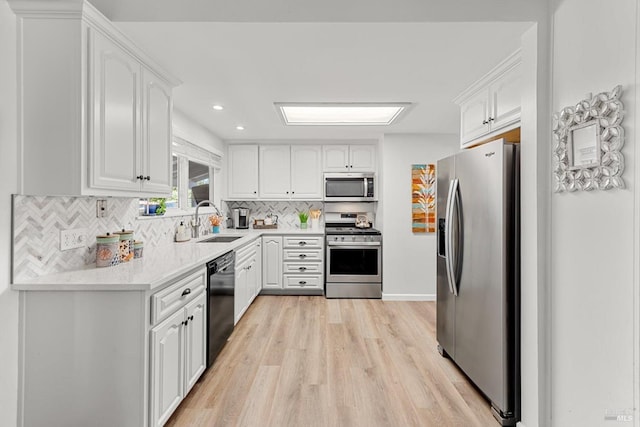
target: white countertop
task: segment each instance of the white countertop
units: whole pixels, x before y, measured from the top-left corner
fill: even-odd
[[[243,237],[230,243],[198,243],[194,240],[166,245],[155,248],[144,248],[143,257],[114,267],[96,268],[94,263],[81,270],[56,273],[12,284],[12,289],[22,291],[150,291],[200,266],[204,269],[207,262],[232,250],[237,249],[265,234],[288,235],[324,235],[324,229],[277,228],[277,229],[224,230],[218,235],[239,235]],[[214,236],[210,233],[197,240],[203,240]]]

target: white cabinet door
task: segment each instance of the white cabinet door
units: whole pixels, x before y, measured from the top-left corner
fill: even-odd
[[[279,199],[290,198],[290,190],[291,186],[290,175],[291,164],[290,159],[290,145],[261,145],[259,158],[260,170],[259,189],[260,198],[265,199]]]
[[[282,236],[268,236],[262,238],[263,259],[262,266],[263,278],[262,285],[263,289],[281,289],[283,285],[282,280]]]
[[[351,145],[349,151],[349,172],[374,172],[376,169],[376,145]]]
[[[253,301],[256,295],[257,283],[258,278],[257,275],[256,263],[257,253],[256,256],[251,258],[248,262],[247,269],[247,285],[246,300],[246,304],[245,311]]]
[[[184,376],[183,361],[184,351],[183,338],[185,311],[181,309],[157,326],[151,330],[151,390],[150,395],[152,408],[151,413],[153,426],[163,426],[172,413],[181,401],[184,395]]]
[[[206,344],[207,340],[206,333],[206,292],[202,292],[198,297],[188,304],[185,308],[186,321],[188,321],[185,330],[185,387],[184,396],[188,393],[204,371],[206,367]]]
[[[322,185],[323,181],[322,170],[322,151],[321,146],[303,145],[291,146],[291,198],[310,200],[317,199],[322,200]]]
[[[229,189],[228,198],[232,199],[241,200],[256,199],[258,196],[258,145],[229,145],[228,151],[229,181],[228,185]]]
[[[140,191],[140,160],[141,152],[139,143],[141,118],[139,117],[140,87],[140,64],[131,56],[109,39],[97,32],[92,32],[92,64],[93,76],[91,92],[93,93],[93,121],[90,127],[90,157],[91,161],[90,182],[91,187],[106,189]]]
[[[509,125],[520,120],[521,100],[521,87],[522,83],[521,70],[521,63],[518,63],[508,70],[497,79],[489,88],[491,106],[490,123],[492,131]]]
[[[349,172],[349,145],[325,145],[323,148],[323,168],[324,172]]]
[[[475,139],[489,132],[489,104],[488,89],[484,88],[467,100],[461,106],[461,142],[464,143]]]
[[[262,269],[262,239],[257,239],[256,244],[256,262],[255,266],[256,284],[256,296],[259,294],[262,288],[262,282],[263,278]]]
[[[143,165],[141,173],[143,177],[142,191],[146,193],[158,193],[170,196],[172,186],[171,159],[172,125],[171,127],[172,112],[171,88],[156,75],[149,70],[143,69],[142,121],[143,125],[142,150],[142,161]]]
[[[236,266],[235,273],[235,283],[234,306],[234,326],[240,320],[246,308],[247,296],[247,267],[245,262]]]

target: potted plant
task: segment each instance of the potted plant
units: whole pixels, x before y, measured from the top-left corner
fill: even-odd
[[[166,211],[166,199],[164,198],[150,198],[150,206],[151,208],[151,204],[155,204],[157,206],[155,209],[155,214],[158,215],[163,215]],[[149,212],[150,214],[152,213],[150,208]]]
[[[309,216],[310,215],[306,212],[299,212],[298,215],[300,222],[300,228],[302,229],[306,229],[307,227],[307,223]]]

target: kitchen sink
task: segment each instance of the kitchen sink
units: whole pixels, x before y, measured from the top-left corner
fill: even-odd
[[[198,243],[228,243],[242,238],[244,236],[214,236],[209,238],[198,241]]]

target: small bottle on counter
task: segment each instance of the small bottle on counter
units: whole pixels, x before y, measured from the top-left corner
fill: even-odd
[[[144,245],[142,241],[134,241],[134,258],[138,259],[143,257],[143,251]]]
[[[102,235],[96,236],[96,267],[106,267],[118,265],[120,261],[119,242],[119,235],[113,235],[107,232],[106,235]]]

